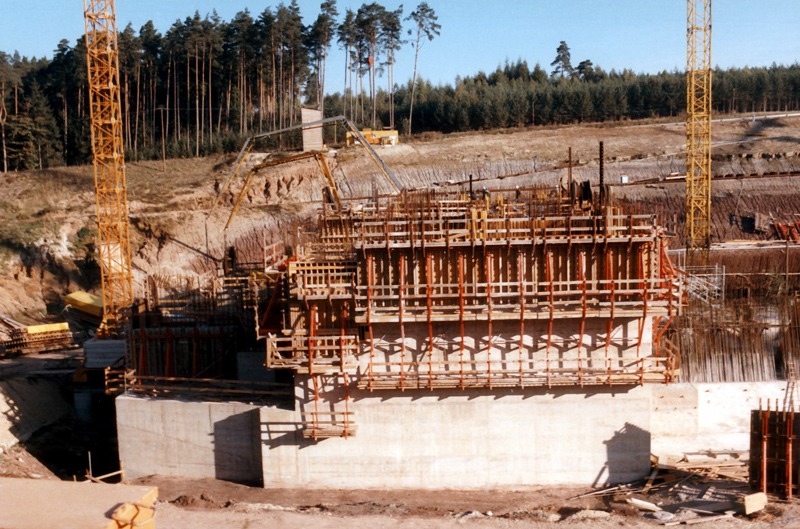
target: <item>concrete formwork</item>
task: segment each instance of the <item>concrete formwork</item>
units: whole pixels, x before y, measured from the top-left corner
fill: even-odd
[[[534,484],[604,484],[628,481],[646,473],[650,465],[651,393],[645,382],[670,382],[676,371],[674,354],[654,348],[662,331],[680,311],[682,285],[665,254],[665,235],[652,215],[629,214],[600,200],[533,189],[483,200],[423,193],[348,208],[324,206],[315,241],[298,251],[272,279],[247,306],[256,307],[256,335],[266,338],[266,368],[294,371],[295,411],[261,408],[255,434],[242,416],[253,413],[211,404],[171,404],[160,406],[154,400],[119,400],[121,456],[137,457],[137,442],[154,453],[162,441],[168,448],[164,465],[135,465],[135,469],[220,477],[215,459],[223,445],[216,441],[216,424],[227,421],[261,443],[259,461],[266,487],[386,487],[469,488]],[[170,367],[190,364],[190,349],[181,353],[167,343],[161,362],[168,377]],[[127,419],[124,414],[142,414],[152,404],[155,413]],[[180,450],[191,464],[183,471]],[[123,436],[132,439],[123,451]],[[138,379],[149,372],[139,367]]]
[[[627,374],[629,383],[636,383],[658,369],[663,360],[652,356],[653,319],[617,318],[610,330],[606,322],[594,319],[582,323],[578,320],[562,319],[554,323],[548,334],[548,322],[534,321],[525,325],[521,335],[519,322],[507,321],[465,323],[461,339],[459,322],[435,322],[429,327],[424,323],[407,323],[402,336],[396,324],[383,323],[373,325],[373,340],[362,342],[358,359],[359,387],[370,388],[371,375],[378,378],[397,371],[405,371],[407,379],[406,388],[435,386],[436,380],[425,379],[438,379],[459,387],[462,379],[468,387],[478,377],[487,379],[487,386],[524,385],[546,385],[550,373],[555,382],[556,374],[571,373],[571,383],[596,383],[598,376],[613,373],[617,380],[624,381]],[[639,328],[642,324],[640,341]]]

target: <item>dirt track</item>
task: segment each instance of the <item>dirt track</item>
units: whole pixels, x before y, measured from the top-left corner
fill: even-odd
[[[672,510],[677,501],[687,504],[699,493],[705,493],[712,484],[724,497],[725,491],[738,496],[746,492],[741,483],[716,481],[694,484],[690,482],[671,493],[661,493],[649,496],[625,495],[568,499],[590,490],[584,487],[535,487],[484,491],[426,490],[298,490],[253,488],[215,480],[187,480],[155,476],[139,480],[137,484],[159,486],[158,525],[175,529],[231,527],[250,529],[312,527],[316,529],[339,529],[353,527],[396,528],[435,528],[440,529],[460,527],[501,528],[574,528],[655,527],[662,522],[647,517],[625,502],[625,498],[636,497],[663,505],[666,510]],[[734,519],[702,523],[707,528],[790,528],[800,526],[800,505],[771,503],[765,510],[747,517],[739,515]]]

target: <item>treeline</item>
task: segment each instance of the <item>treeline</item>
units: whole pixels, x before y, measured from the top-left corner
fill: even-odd
[[[670,117],[686,114],[686,78],[684,72],[662,72],[658,74],[636,74],[628,70],[606,72],[597,67],[585,75],[576,74],[563,79],[549,75],[538,64],[531,70],[524,60],[507,64],[488,75],[484,73],[456,80],[455,85],[434,86],[424,81],[418,82],[414,114],[414,132],[433,130],[447,133],[451,132],[537,125],[564,124],[613,120]],[[716,69],[713,73],[712,113],[788,111],[800,111],[800,64],[786,67]],[[396,115],[407,115],[410,86],[406,85],[395,91]],[[341,108],[342,96],[336,94],[326,97],[326,109]],[[382,106],[379,118],[385,123],[387,112]]]
[[[421,41],[437,37],[439,27],[432,9],[423,1],[406,16],[401,9],[390,11],[373,2],[339,14],[335,0],[323,1],[319,15],[306,26],[295,0],[253,15],[247,9],[226,22],[214,13],[201,18],[199,13],[176,22],[162,35],[150,21],[137,31],[129,25],[119,35],[120,76],[127,159],[132,160],[193,156],[239,150],[246,136],[298,124],[302,105],[322,108],[325,116],[343,114],[361,126],[399,128],[402,133],[431,131],[448,132],[549,124],[675,116],[685,111],[685,78],[683,73],[637,74],[627,70],[606,72],[587,60],[572,69],[567,45],[561,42],[550,74],[537,64],[532,68],[522,59],[493,71],[456,79],[455,84],[434,86],[421,78],[395,83],[393,66],[399,53],[419,54]],[[51,59],[31,59],[0,52],[0,135],[2,139],[0,170],[18,170],[90,162],[90,130],[84,36],[73,45],[62,39]],[[800,106],[800,65],[718,70],[714,74],[714,112],[797,110]],[[326,84],[325,71],[335,67],[346,71],[343,85],[334,89]],[[345,51],[345,64],[326,64],[332,45]]]

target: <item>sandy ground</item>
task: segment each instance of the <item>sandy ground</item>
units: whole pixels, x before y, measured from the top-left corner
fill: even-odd
[[[591,490],[584,487],[528,487],[517,489],[468,491],[446,490],[297,490],[253,488],[210,479],[190,480],[154,476],[138,480],[134,483],[159,486],[158,527],[208,529],[220,527],[249,528],[296,528],[339,529],[347,527],[402,528],[453,528],[457,527],[516,528],[573,528],[652,527],[664,523],[625,503],[627,498],[638,498],[660,505],[667,511],[678,511],[675,520],[698,519],[699,515],[678,509],[682,506],[702,505],[698,498],[714,487],[710,502],[736,498],[748,492],[744,483],[729,481],[696,482],[689,480],[672,492],[654,491],[649,494],[613,495],[570,499]],[[703,522],[703,528],[787,528],[800,526],[800,504],[771,503],[763,510],[750,516],[738,515],[731,519]]]

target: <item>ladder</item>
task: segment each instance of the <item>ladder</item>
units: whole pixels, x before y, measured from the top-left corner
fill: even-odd
[[[798,393],[796,372],[795,369],[794,362],[788,359],[787,364],[788,373],[787,376],[787,384],[784,399],[784,412],[790,411],[794,411],[796,403],[800,402],[800,393]]]

